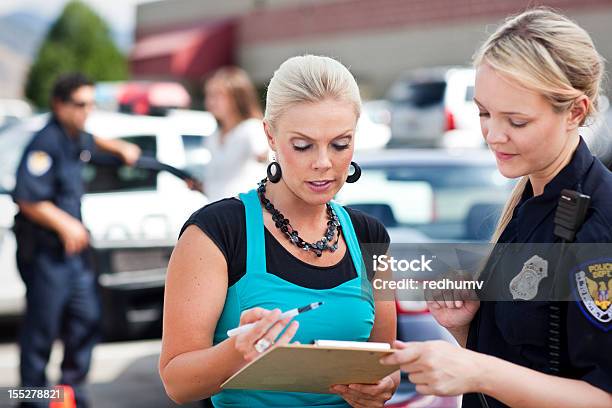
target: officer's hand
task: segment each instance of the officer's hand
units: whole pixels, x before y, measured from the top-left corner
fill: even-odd
[[[80,252],[89,244],[89,236],[88,232],[82,223],[76,219],[69,219],[62,223],[62,226],[59,235],[64,245],[65,251],[69,256]]]
[[[121,158],[124,163],[130,166],[134,165],[141,156],[141,149],[136,145],[131,143],[123,142],[120,147],[119,154]]]
[[[361,408],[378,407],[382,408],[385,404],[393,395],[397,387],[391,375],[385,377],[375,384],[361,384],[339,385],[333,385],[330,389],[331,392],[338,394],[353,407]]]
[[[431,313],[438,323],[449,330],[466,328],[470,324],[480,305],[477,295],[473,290],[457,290],[453,289],[439,290],[433,290],[427,289],[424,294],[427,304]],[[472,280],[468,276],[457,273],[452,275],[451,280],[455,281],[466,280]]]
[[[240,320],[240,325],[252,323],[257,323],[254,327],[246,332],[236,335],[234,344],[237,351],[241,353],[246,363],[256,358],[263,350],[258,351],[255,346],[260,341],[269,344],[268,348],[275,344],[288,344],[298,330],[298,322],[294,321],[289,324],[292,318],[278,319],[281,313],[280,309],[268,310],[259,307],[243,311]],[[287,328],[281,337],[277,337],[285,328]]]
[[[382,364],[394,365],[399,364],[402,371],[408,373],[410,382],[416,385],[416,392],[426,395],[453,396],[476,391],[483,372],[482,354],[439,340],[434,341],[404,343],[399,341],[394,342],[394,347],[397,351],[381,359]]]

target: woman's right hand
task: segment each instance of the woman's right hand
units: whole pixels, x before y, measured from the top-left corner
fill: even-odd
[[[59,236],[64,245],[65,251],[68,255],[74,255],[84,250],[89,243],[89,233],[85,227],[78,219],[68,216],[62,223],[61,227],[58,231]]]
[[[288,344],[294,336],[299,326],[298,322],[294,321],[289,324],[292,318],[286,318],[278,321],[281,312],[279,309],[269,310],[257,307],[244,311],[241,315],[240,322],[240,326],[251,323],[255,323],[254,327],[246,332],[239,334],[235,337],[235,348],[243,357],[247,363],[259,356],[260,352],[256,350],[255,345],[262,339],[267,340],[271,345]],[[277,336],[286,328],[281,337]]]

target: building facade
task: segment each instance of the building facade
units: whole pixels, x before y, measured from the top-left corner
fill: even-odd
[[[404,70],[420,67],[469,64],[474,51],[505,17],[535,5],[534,1],[508,0],[230,0],[219,1],[181,0],[164,0],[138,5],[135,46],[130,56],[132,71],[135,78],[162,78],[196,82],[219,66],[234,63],[246,69],[259,86],[264,86],[280,63],[290,56],[311,53],[335,57],[349,67],[358,80],[365,96],[370,98],[383,96],[392,81]],[[574,19],[591,34],[600,53],[608,60],[612,60],[612,0],[549,0],[536,3],[555,8]]]

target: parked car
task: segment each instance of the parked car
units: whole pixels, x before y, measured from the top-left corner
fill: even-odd
[[[435,147],[439,146],[445,132],[452,130],[464,130],[479,129],[478,111],[473,99],[475,72],[473,68],[449,67],[436,67],[410,71],[403,74],[391,85],[387,98],[391,104],[391,139],[389,143],[390,147],[406,146],[429,147]]]
[[[155,115],[164,116],[170,108],[188,108],[191,104],[191,97],[183,85],[176,82],[131,81],[122,84],[115,94],[117,99],[120,112],[144,115]]]
[[[20,99],[4,99],[0,98],[0,130],[16,122],[33,114],[33,107],[27,102]]]
[[[368,115],[371,120],[375,123],[381,124],[389,126],[391,121],[391,106],[390,102],[385,99],[379,99],[375,100],[367,100],[363,101],[362,105],[364,113]]]
[[[490,239],[503,205],[511,190],[514,181],[505,178],[498,172],[493,155],[489,151],[481,150],[460,153],[442,150],[415,149],[411,150],[394,149],[356,155],[356,161],[362,166],[362,177],[357,183],[345,185],[337,197],[338,201],[353,208],[362,210],[377,218],[387,227],[392,243],[391,251],[393,255],[393,245],[402,243],[485,242]],[[405,341],[420,341],[440,339],[455,343],[454,339],[430,314],[424,301],[407,301],[398,296],[396,302],[398,320],[397,329],[398,339]],[[457,407],[457,399],[418,395],[413,384],[404,376],[398,391],[386,406],[395,408],[422,407]]]
[[[119,96],[123,91],[123,89],[127,83],[126,81],[100,81],[95,83],[95,102],[97,109],[109,111],[119,111]]]
[[[440,149],[391,149],[365,153],[357,153],[355,159],[363,169],[362,176],[358,183],[345,185],[338,195],[338,200],[353,207],[361,208],[379,218],[387,227],[393,242],[475,242],[488,240],[492,233],[497,213],[476,213],[477,212],[501,206],[514,182],[502,176],[497,170],[494,157],[488,150],[466,151],[448,151]],[[406,228],[410,230],[417,239],[403,239]]]
[[[579,133],[586,141],[593,154],[600,158],[604,163],[609,163],[612,159],[612,114],[608,97],[600,94],[598,102],[598,113],[594,118],[587,121],[584,126],[579,129]],[[486,144],[480,128],[454,129],[445,132],[439,145],[439,147],[447,149],[486,148]]]
[[[610,102],[607,96],[599,96],[598,108],[599,112],[594,119],[586,123],[586,125],[580,129],[580,133],[589,147],[592,153],[596,156],[610,169],[612,169],[612,109],[610,109]]]
[[[87,165],[83,174],[87,189],[82,205],[83,219],[91,234],[92,257],[98,277],[104,312],[103,330],[108,337],[132,337],[160,323],[166,266],[181,227],[189,215],[208,201],[204,196],[189,189],[182,179],[189,175],[180,170],[186,167],[187,157],[182,130],[166,118],[124,115],[116,113],[94,112],[87,123],[87,130],[102,137],[121,138],[139,145],[145,156],[166,164],[165,171],[161,172],[144,159],[145,166]],[[0,316],[17,316],[22,312],[24,289],[15,266],[15,243],[11,228],[16,208],[9,195],[15,184],[14,175],[21,153],[35,131],[41,128],[48,119],[47,115],[40,115],[0,133],[0,207],[1,255]]]
[[[365,150],[382,149],[386,147],[391,137],[391,132],[388,123],[384,123],[384,111],[381,111],[381,106],[372,103],[364,102],[362,109],[362,113],[358,121],[355,138],[355,150]]]
[[[180,109],[169,109],[166,115],[169,125],[174,127],[181,135],[185,156],[186,163],[184,169],[202,181],[208,165],[212,157],[210,152],[205,145],[205,139],[216,131],[217,127],[217,123],[214,117],[208,112],[204,111]],[[261,143],[267,143],[264,139]]]
[[[362,113],[358,121],[355,139],[355,150],[369,150],[382,149],[386,147],[391,137],[391,131],[389,125],[389,117],[390,113],[387,109],[386,101],[374,100],[376,101],[364,101],[362,108]]]

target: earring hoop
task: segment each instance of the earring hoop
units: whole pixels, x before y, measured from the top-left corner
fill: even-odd
[[[267,176],[269,181],[273,183],[277,183],[281,180],[282,176],[282,171],[280,166],[278,162],[274,161],[268,165],[267,170]]]
[[[351,161],[349,168],[349,175],[346,180],[347,183],[354,183],[360,179],[361,175],[361,169],[359,165],[355,162]],[[354,168],[352,173],[350,173],[350,167]]]

